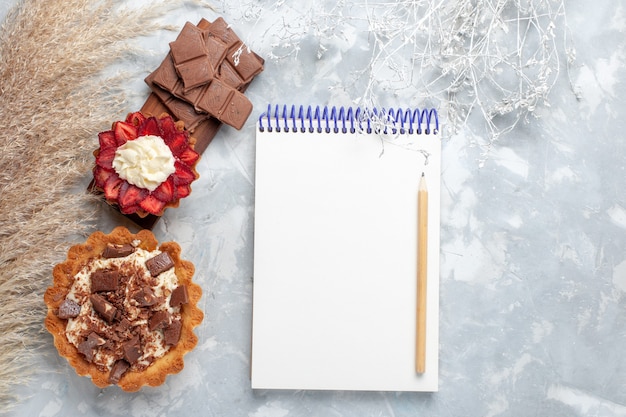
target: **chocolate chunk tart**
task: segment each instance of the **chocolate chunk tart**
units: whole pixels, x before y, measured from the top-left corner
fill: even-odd
[[[175,242],[158,243],[151,231],[143,230],[134,235],[125,227],[117,227],[109,234],[96,232],[89,236],[85,243],[73,246],[69,250],[65,261],[53,268],[53,285],[45,291],[44,300],[48,309],[45,325],[54,338],[54,343],[60,355],[66,358],[80,376],[90,376],[94,384],[100,387],[116,384],[126,391],[136,391],[145,385],[153,386],[162,385],[168,374],[179,373],[184,367],[183,355],[193,349],[198,342],[193,329],[201,323],[203,316],[197,305],[202,293],[201,288],[192,281],[195,265],[180,258],[181,247]]]

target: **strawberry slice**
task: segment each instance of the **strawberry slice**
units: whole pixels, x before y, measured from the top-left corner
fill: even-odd
[[[175,161],[175,173],[173,174],[175,177],[175,181],[176,185],[189,184],[196,179],[196,175],[189,167],[178,161]]]
[[[140,208],[149,213],[156,215],[160,214],[164,208],[166,203],[160,200],[153,195],[147,195],[139,204]]]
[[[146,117],[140,112],[134,112],[128,114],[126,119],[125,122],[131,124],[135,126],[138,126],[143,123],[146,119]]]
[[[114,132],[112,130],[108,130],[108,131],[101,132],[98,134],[99,144],[101,149],[114,147],[112,148],[117,148],[118,145],[115,136]]]
[[[178,156],[179,160],[188,166],[193,166],[199,158],[199,154],[196,151],[189,147],[188,147],[182,151]]]
[[[164,138],[165,143],[168,145],[174,155],[177,156],[181,154],[189,145],[188,133],[184,131],[178,131],[168,139]]]
[[[123,214],[132,214],[137,213],[138,209],[139,211],[140,209],[139,205],[133,205],[126,207],[122,207],[120,206],[118,207],[120,212]]]
[[[96,187],[103,188],[110,176],[113,174],[117,175],[113,170],[109,170],[97,165],[96,165],[93,170],[94,179],[94,183]]]
[[[139,204],[146,196],[148,193],[146,189],[143,189],[124,181],[119,189],[118,203],[121,208],[126,209]]]
[[[167,180],[160,184],[151,194],[158,199],[166,203],[172,201],[176,198],[176,193],[175,195],[176,189],[174,183],[173,177],[169,176]]]
[[[137,128],[132,124],[120,121],[114,122],[114,127],[113,129],[118,146],[121,146],[129,140],[134,140],[137,136]]]
[[[96,156],[96,164],[101,167],[109,169],[113,169],[112,164],[113,159],[114,159],[117,148],[115,147],[110,147],[108,148],[100,149]]]
[[[105,195],[105,199],[112,201],[116,201],[119,195],[119,191],[121,186],[124,181],[120,178],[118,174],[113,171],[104,184],[103,188]]]
[[[190,185],[186,184],[181,184],[176,186],[176,194],[179,198],[183,198],[188,196],[191,192],[191,188]]]
[[[146,136],[148,135],[161,136],[161,130],[155,117],[149,117],[138,127],[137,132],[137,136]]]
[[[160,119],[159,120],[160,125],[162,133],[162,137],[166,143],[172,140],[173,136],[179,131],[174,121],[169,115]]]

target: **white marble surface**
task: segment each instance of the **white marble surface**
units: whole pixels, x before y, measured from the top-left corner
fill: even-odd
[[[37,365],[42,375],[18,391],[28,396],[9,415],[54,416],[316,416],[626,416],[626,150],[626,10],[624,1],[604,2],[567,1],[563,10],[559,1],[522,2],[552,8],[555,16],[553,44],[547,106],[540,99],[531,115],[492,144],[480,108],[476,107],[465,122],[456,124],[446,105],[450,96],[442,93],[441,82],[429,84],[443,70],[426,68],[418,77],[399,77],[424,64],[423,56],[411,62],[412,41],[422,39],[428,29],[415,24],[430,15],[418,4],[438,4],[433,1],[393,2],[383,6],[369,1],[264,1],[216,2],[214,12],[185,4],[163,19],[175,25],[223,16],[266,61],[265,70],[246,92],[256,108],[242,131],[223,127],[199,163],[200,178],[191,196],[177,210],[169,210],[155,231],[159,240],[178,240],[186,258],[196,263],[196,280],[203,286],[205,320],[197,330],[199,345],[185,357],[185,369],[162,386],[128,394],[115,387],[99,389],[75,373],[52,346]],[[249,378],[254,202],[254,120],[268,103],[352,105],[370,101],[380,105],[417,106],[438,105],[448,128],[444,133],[441,244],[440,391],[432,394],[360,392],[251,391]],[[141,79],[159,64],[176,33],[162,33],[145,41],[148,53],[130,64],[140,75],[129,83],[129,111],[137,109],[149,93]],[[495,29],[492,40],[503,49],[517,43],[516,26],[506,21],[508,31]],[[462,83],[456,97],[467,104],[472,89]],[[498,75],[505,68],[492,61],[488,73]],[[476,90],[487,103],[494,90]],[[102,220],[105,232],[119,219]],[[514,54],[506,59],[521,62]]]

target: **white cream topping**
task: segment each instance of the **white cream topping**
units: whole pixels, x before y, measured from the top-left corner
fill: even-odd
[[[85,330],[91,327],[88,323],[98,323],[102,326],[102,321],[93,308],[89,298],[91,293],[91,276],[97,269],[106,269],[116,266],[123,270],[129,267],[140,272],[143,276],[132,276],[127,286],[126,295],[124,302],[125,315],[133,326],[143,325],[147,326],[147,320],[137,318],[141,310],[134,302],[129,301],[133,298],[128,292],[133,280],[150,279],[150,273],[145,265],[146,261],[161,253],[158,249],[151,252],[137,247],[132,254],[121,258],[95,259],[83,268],[74,278],[74,282],[66,298],[71,299],[81,305],[81,310],[79,316],[67,320],[66,335],[69,341],[77,347],[82,342],[81,335]],[[174,269],[172,268],[156,276],[157,284],[152,288],[156,297],[164,297],[163,304],[151,307],[155,310],[167,310],[171,315],[180,312],[180,307],[170,307],[171,292],[179,285]],[[151,357],[156,359],[164,355],[168,351],[170,346],[164,344],[163,330],[155,330],[146,334],[146,338],[142,347],[143,354],[138,360],[139,364],[147,365],[150,363],[147,359]],[[94,362],[111,368],[116,360],[110,355],[105,355],[98,350],[94,356]]]
[[[121,178],[138,187],[153,191],[175,171],[174,165],[175,161],[174,157],[170,149],[161,137],[152,135],[147,135],[128,141],[117,149],[113,160],[112,165],[116,172]]]

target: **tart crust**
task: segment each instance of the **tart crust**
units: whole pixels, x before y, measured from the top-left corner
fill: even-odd
[[[175,272],[179,285],[187,285],[188,303],[181,306],[181,318],[182,326],[180,338],[177,344],[170,347],[162,357],[158,358],[142,371],[129,370],[123,374],[117,383],[124,391],[132,392],[137,391],[144,385],[155,386],[162,385],[168,375],[180,372],[184,367],[183,356],[196,346],[198,339],[192,330],[202,322],[204,315],[197,305],[202,293],[201,287],[191,281],[195,270],[193,263],[180,259],[181,248],[176,242],[165,242],[159,245],[153,233],[148,230],[142,230],[134,234],[124,227],[116,227],[109,235],[99,231],[95,232],[88,237],[85,243],[72,246],[68,251],[66,260],[53,268],[53,284],[45,291],[44,300],[48,310],[45,320],[45,326],[54,338],[54,343],[60,355],[65,357],[79,375],[90,376],[93,383],[101,388],[111,385],[109,380],[110,372],[101,370],[93,363],[88,362],[66,336],[67,321],[58,317],[57,312],[70,290],[74,281],[74,277],[91,259],[100,257],[108,244],[130,244],[134,241],[140,241],[137,247],[150,251],[158,249],[169,254],[174,263]]]

